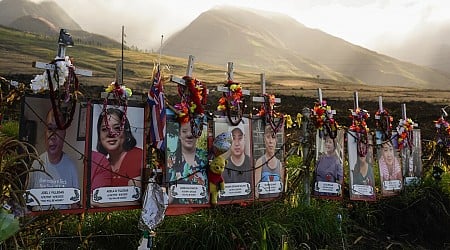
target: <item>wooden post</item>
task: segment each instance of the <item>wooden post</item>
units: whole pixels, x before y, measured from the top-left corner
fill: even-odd
[[[123,83],[123,61],[117,61],[116,64],[116,75],[115,79],[117,84],[122,85]]]
[[[307,107],[303,108],[302,113],[304,121],[302,122],[303,136],[302,144],[303,154],[302,163],[305,168],[305,174],[303,177],[304,188],[305,196],[305,204],[309,206],[310,204],[310,162],[307,161],[309,158],[310,141],[309,139],[310,135],[308,129],[309,124],[311,115],[311,110]]]
[[[121,58],[120,71],[115,70],[117,71],[115,72],[120,72],[120,79],[118,79],[116,78],[118,84],[121,85],[123,84],[123,72],[124,56],[124,43],[125,43],[124,39],[125,35],[124,31],[124,27],[122,24],[122,37],[121,54]]]

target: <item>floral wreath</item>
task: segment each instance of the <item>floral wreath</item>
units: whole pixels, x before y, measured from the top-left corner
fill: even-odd
[[[445,120],[445,116],[447,116],[447,114],[443,108],[443,113],[439,118],[438,120],[434,121],[436,130],[436,134],[437,138],[436,137],[437,142],[443,144],[447,147],[450,147],[450,140],[449,142],[450,136],[450,126],[449,122]]]
[[[359,156],[363,157],[367,155],[368,147],[368,135],[369,129],[367,126],[366,120],[370,117],[370,115],[367,110],[357,108],[354,112],[351,108],[350,110],[352,114],[352,124],[349,129],[354,132],[356,133],[357,145],[357,151]]]
[[[116,137],[120,135],[124,129],[125,123],[127,118],[126,118],[128,102],[128,98],[132,96],[132,89],[128,88],[123,85],[120,85],[116,82],[112,82],[105,90],[106,93],[108,93],[103,102],[103,107],[102,111],[104,119],[104,123],[108,131],[109,136]],[[111,94],[112,94],[117,106],[123,106],[123,110],[124,114],[123,115],[120,123],[120,127],[118,131],[112,129],[108,122],[107,115],[107,111],[108,101]]]
[[[313,109],[311,113],[311,117],[314,124],[317,130],[319,130],[319,137],[323,139],[323,136],[330,136],[330,138],[335,139],[337,136],[337,128],[338,124],[337,123],[333,117],[331,106],[328,106],[326,100],[322,100],[322,102],[316,102]]]
[[[272,95],[264,94],[264,101],[258,114],[258,116],[263,117],[265,117],[265,122],[271,126],[273,133],[274,134],[278,133],[283,126],[284,125],[284,121],[285,119],[283,114],[278,112],[275,112],[273,108],[274,108],[275,102],[275,95]],[[276,119],[278,119],[278,122],[275,122]]]
[[[181,98],[181,102],[174,106],[178,113],[178,123],[184,124],[190,121],[193,136],[197,138],[201,136],[203,128],[205,115],[203,106],[206,105],[207,99],[207,89],[205,85],[200,81],[189,76],[183,77],[186,85],[178,84],[178,93]]]
[[[242,88],[240,84],[232,81],[233,80],[228,80],[223,86],[228,88],[228,92],[223,92],[223,96],[219,100],[219,104],[217,108],[218,111],[226,112],[228,119],[233,126],[237,126],[241,122],[244,111],[245,105],[245,100],[243,97]],[[232,120],[232,110],[237,114],[237,120]]]
[[[391,138],[392,137],[392,133],[393,125],[392,127],[393,118],[386,109],[381,110],[383,111],[379,110],[375,113],[375,123],[377,130],[382,132],[384,137],[383,140],[387,140]]]
[[[75,67],[72,63],[71,59],[67,56],[63,59],[58,57],[49,63],[54,66],[54,70],[46,69],[42,75],[36,75],[30,86],[35,93],[44,91],[48,89],[50,92],[50,98],[56,124],[59,129],[63,130],[69,127],[73,119],[78,96],[82,93],[79,92],[79,84],[78,79],[75,73]],[[65,116],[64,114],[70,114],[66,122],[61,121],[61,117]],[[60,116],[60,112],[65,113]],[[57,83],[55,87],[54,82]]]
[[[411,151],[413,144],[413,128],[415,124],[410,117],[405,119],[400,119],[399,124],[397,128],[398,138],[398,142],[399,148],[400,150],[408,146]]]

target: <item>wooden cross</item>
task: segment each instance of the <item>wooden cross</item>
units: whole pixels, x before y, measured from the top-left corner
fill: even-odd
[[[352,115],[355,115],[353,116],[357,115],[356,112],[357,109],[358,111],[359,107],[358,93],[356,90],[354,93],[354,110],[352,111]]]
[[[405,122],[408,118],[407,119],[406,109],[406,105],[404,102],[401,106],[402,114],[402,118]],[[414,122],[413,125],[413,127],[418,127],[418,123]]]
[[[188,62],[188,64],[185,76],[193,77],[192,76],[192,74],[194,66],[194,62],[195,58],[193,55],[189,55]],[[171,76],[170,81],[185,86],[185,80],[181,78],[175,76]]]
[[[228,62],[227,65],[227,81],[233,81],[234,70],[233,63],[234,62]],[[227,92],[229,91],[228,87],[222,86],[218,86],[216,91]],[[250,95],[250,92],[251,91],[242,89],[242,94],[245,95]]]
[[[115,84],[116,82],[119,86],[123,85],[123,62],[122,60],[118,60],[116,63],[115,80]],[[127,97],[128,100],[139,101],[143,100],[142,99],[142,96],[134,95]],[[112,95],[111,95],[108,96],[109,93],[105,92],[101,92],[100,97],[103,99],[107,97],[109,98],[107,99],[113,99],[116,98]]]
[[[323,97],[321,88],[318,88],[318,89],[319,105],[322,106],[323,102]],[[335,115],[336,114],[336,110],[327,110],[326,114],[328,118],[332,118],[334,114]]]
[[[66,47],[72,47],[74,44],[71,36],[65,29],[61,29],[60,31],[60,35],[58,41],[57,59],[64,59],[65,57]],[[38,62],[32,62],[32,67],[42,69],[55,70],[55,65],[50,63]],[[76,68],[75,73],[75,74],[79,75],[88,76],[92,76],[92,71]]]
[[[265,73],[261,73],[260,75],[261,81],[261,88],[262,96],[258,97],[254,96],[252,100],[255,102],[265,102],[265,100],[264,96],[266,93],[266,86],[265,77]],[[279,98],[275,98],[275,103],[281,103],[281,99]]]

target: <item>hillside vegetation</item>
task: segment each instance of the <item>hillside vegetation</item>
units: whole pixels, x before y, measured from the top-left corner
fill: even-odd
[[[407,102],[414,100],[445,104],[450,100],[450,91],[431,89],[427,90],[408,88],[380,86],[372,86],[349,82],[341,82],[320,77],[311,78],[306,76],[276,75],[265,74],[268,93],[313,97],[317,96],[317,89],[321,88],[324,92],[325,97],[346,100],[351,100],[354,91],[358,91],[361,100],[368,99],[373,101],[377,100],[378,96],[382,95],[384,100]],[[57,37],[37,35],[15,30],[0,26],[0,75],[13,80],[29,81],[35,74],[42,74],[42,70],[31,67],[33,61],[48,62],[55,58],[57,47]],[[66,54],[74,58],[77,67],[93,71],[93,77],[80,76],[80,81],[83,86],[106,86],[115,79],[115,72],[116,62],[120,60],[122,52],[120,48],[113,48],[78,40],[74,36],[75,46],[68,48]],[[139,51],[127,49],[124,52],[124,83],[138,93],[145,93],[151,81],[150,77],[153,64],[159,60],[159,54],[144,53]],[[226,78],[226,61],[221,67],[195,62],[193,76],[203,81],[212,89],[224,83]],[[244,89],[249,89],[254,94],[260,93],[260,72],[244,71],[240,70],[240,65],[235,63],[234,80],[242,83]],[[163,54],[160,61],[164,68],[164,76],[185,76],[188,58],[180,58],[167,56]],[[166,91],[175,92],[175,84],[166,82]]]

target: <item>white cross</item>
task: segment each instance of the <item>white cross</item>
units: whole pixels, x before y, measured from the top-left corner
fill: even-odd
[[[65,55],[66,47],[70,47],[73,46],[72,36],[63,29],[60,30],[60,35],[58,41],[58,45],[57,58],[61,59],[65,59]],[[37,68],[42,69],[55,70],[55,65],[50,63],[38,62],[33,62],[31,66]],[[75,74],[79,75],[88,76],[92,76],[92,71],[76,68],[75,73]]]
[[[323,97],[321,88],[318,88],[318,89],[319,105],[322,106],[323,101]],[[327,109],[327,116],[330,118],[334,117],[332,116],[336,114],[336,110],[330,110],[328,111]]]
[[[233,81],[233,77],[234,71],[233,62],[228,62],[227,65],[227,81]],[[227,92],[229,91],[229,88],[224,86],[218,86],[216,91]],[[242,89],[242,94],[245,95],[250,95],[250,92],[251,91]]]
[[[265,102],[265,100],[264,96],[266,93],[266,86],[265,77],[265,73],[262,73],[260,74],[261,78],[261,88],[262,96],[258,97],[254,96],[252,100],[255,102]],[[275,103],[281,103],[281,99],[276,97],[275,99]]]
[[[188,64],[185,77],[186,76],[192,77],[192,74],[194,66],[194,62],[195,58],[193,55],[189,55],[188,62]],[[181,78],[175,76],[171,76],[170,81],[185,86],[185,80]]]

